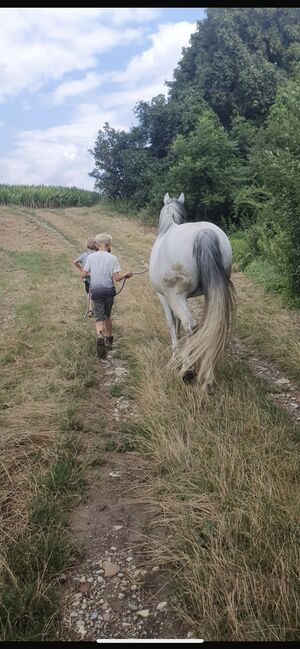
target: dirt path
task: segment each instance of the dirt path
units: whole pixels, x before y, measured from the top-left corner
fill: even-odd
[[[170,638],[187,637],[187,632],[171,610],[167,579],[162,566],[154,565],[151,556],[151,543],[163,543],[163,532],[157,524],[160,512],[149,499],[144,482],[144,461],[137,452],[118,453],[111,452],[101,467],[90,469],[88,477],[89,487],[86,501],[73,512],[70,527],[73,534],[84,550],[83,562],[74,566],[68,574],[64,576],[65,606],[64,619],[58,637],[63,640],[94,640],[100,638]],[[101,393],[112,421],[110,432],[112,438],[118,436],[118,424],[133,415],[132,407],[126,399],[120,397],[113,400],[108,397],[108,391],[113,386],[121,386],[126,380],[126,368],[118,359],[117,347],[108,361],[101,361],[103,381]]]

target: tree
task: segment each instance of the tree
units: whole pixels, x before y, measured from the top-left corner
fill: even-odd
[[[210,220],[216,223],[220,223],[221,219],[227,219],[232,208],[233,180],[238,174],[237,145],[230,137],[214,113],[208,109],[199,117],[196,129],[186,137],[178,135],[172,147],[173,160],[168,175],[168,182],[173,193],[184,191],[189,208],[190,215],[196,220]]]
[[[271,259],[282,279],[288,296],[300,296],[300,116],[299,112],[300,94],[299,83],[300,77],[297,78],[288,80],[279,90],[274,104],[271,109],[265,130],[261,133],[257,143],[250,154],[250,167],[252,171],[253,184],[249,191],[254,196],[259,192],[263,192],[265,199],[259,207],[257,215],[257,231],[262,241],[260,247],[264,255]]]
[[[95,162],[95,168],[89,175],[95,178],[95,189],[99,189],[100,193],[111,198],[121,198],[123,194],[122,188],[124,173],[124,165],[122,157],[124,150],[129,147],[129,141],[128,134],[124,131],[117,131],[109,126],[109,123],[105,122],[102,130],[99,130],[94,149],[88,151],[94,156]]]
[[[291,70],[292,63],[295,58],[300,39],[300,8],[250,8],[234,9],[208,8],[207,19],[197,24],[197,31],[192,35],[190,47],[185,49],[182,58],[174,72],[174,80],[170,83],[171,97],[175,98],[186,85],[200,89],[203,97],[208,104],[218,115],[224,125],[229,127],[233,116],[240,115],[252,120],[258,125],[262,125],[274,100],[278,86]]]

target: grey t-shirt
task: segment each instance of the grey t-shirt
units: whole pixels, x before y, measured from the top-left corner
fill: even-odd
[[[87,252],[82,253],[76,258],[74,263],[77,262],[78,262],[83,266],[84,266],[87,259],[89,255],[94,253],[96,251],[90,250],[85,251]]]
[[[114,288],[113,275],[116,272],[120,272],[121,268],[118,260],[116,256],[106,251],[97,251],[88,256],[84,266],[84,270],[90,273],[90,281],[91,291],[98,291],[102,289],[110,289]]]

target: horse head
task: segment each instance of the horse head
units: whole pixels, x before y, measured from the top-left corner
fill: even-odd
[[[185,194],[181,193],[178,199],[174,197],[170,197],[169,193],[167,192],[164,197],[164,205],[162,209],[161,209],[158,226],[158,234],[165,234],[172,224],[176,223],[178,225],[182,223],[186,218],[186,214],[185,210],[183,206],[184,200],[184,195]]]
[[[183,206],[184,202],[184,193],[181,193],[178,199],[172,198],[170,196],[168,192],[167,192],[164,197],[164,206],[172,201],[177,201],[181,203]]]

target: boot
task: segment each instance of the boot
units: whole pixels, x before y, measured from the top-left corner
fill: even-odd
[[[113,342],[113,336],[107,337],[109,336],[105,336],[105,346],[108,351],[112,350]]]
[[[107,351],[105,343],[105,339],[102,332],[101,331],[97,337],[97,354],[100,359],[104,359],[106,357]]]

